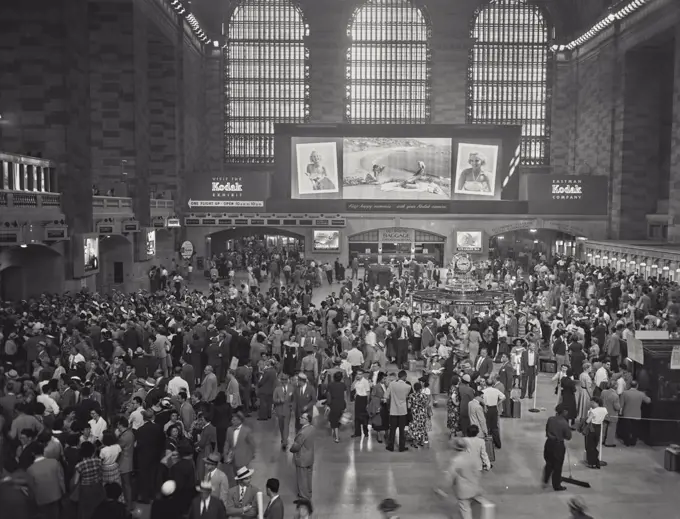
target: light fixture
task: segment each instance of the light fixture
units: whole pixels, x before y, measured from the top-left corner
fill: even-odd
[[[667,265],[666,265],[661,269],[665,271],[671,270],[669,269],[671,268]]]
[[[679,272],[680,274],[680,268],[678,268],[677,267],[676,272]]]
[[[601,257],[598,253],[595,257],[595,259],[600,259]]]
[[[219,42],[217,40],[213,40],[213,42],[212,42],[214,47],[217,48],[219,47]]]
[[[608,256],[603,256],[602,259],[606,261],[607,260],[609,259]]]
[[[588,257],[592,257],[593,255],[592,251],[591,253],[590,251],[587,255]]]
[[[537,231],[537,229],[530,229],[529,232],[532,233],[536,233]]]
[[[497,239],[500,240],[504,240],[504,236],[500,235],[502,236],[498,236]]]
[[[539,240],[536,239],[532,242],[535,244],[539,243]]]
[[[635,265],[635,260],[630,260],[629,264],[633,265],[634,263]]]
[[[27,244],[21,244],[20,247],[23,248],[27,248]]]
[[[639,264],[639,266],[644,267],[648,266],[647,265],[646,262],[643,262]]]
[[[651,266],[651,268],[656,269],[658,269],[658,265],[655,264]]]

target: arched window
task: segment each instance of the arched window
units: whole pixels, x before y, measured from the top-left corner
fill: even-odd
[[[305,45],[308,28],[299,7],[288,0],[242,0],[236,6],[230,18],[224,55],[225,65],[225,157],[228,162],[247,163],[259,163],[272,162],[274,155],[274,123],[304,123],[309,116],[308,51]]]
[[[471,36],[474,41],[469,60],[467,101],[467,117],[469,123],[502,124],[523,124],[522,139],[522,159],[524,165],[544,165],[549,163],[551,82],[550,65],[552,57],[550,46],[551,31],[541,9],[523,0],[492,0],[478,10],[471,23]]]
[[[355,13],[348,27],[348,35],[351,42],[347,55],[346,119],[353,123],[428,123],[430,118],[430,24],[424,12],[407,0],[367,0]]]

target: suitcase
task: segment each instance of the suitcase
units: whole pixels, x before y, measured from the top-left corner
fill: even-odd
[[[415,372],[417,367],[416,362],[416,360],[409,360],[408,363],[408,370],[411,372]]]
[[[485,439],[485,445],[487,454],[491,463],[495,463],[495,447],[493,442],[493,438],[490,436],[486,436]]]
[[[664,467],[667,471],[676,472],[680,472],[680,446],[672,445],[667,447],[665,451],[664,463]]]
[[[495,519],[495,504],[482,496],[478,496],[473,498],[471,503],[473,510],[474,517],[478,517],[481,519]]]
[[[521,400],[517,399],[518,398],[513,398],[511,401],[511,418],[521,418]]]
[[[548,373],[553,374],[557,372],[557,361],[553,359],[543,358],[539,360],[539,371],[543,373]]]

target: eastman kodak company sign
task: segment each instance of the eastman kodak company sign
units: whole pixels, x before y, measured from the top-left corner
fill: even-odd
[[[608,178],[603,176],[550,175],[537,173],[527,175],[527,193],[529,214],[542,215],[560,215],[601,216],[607,215],[609,197]]]

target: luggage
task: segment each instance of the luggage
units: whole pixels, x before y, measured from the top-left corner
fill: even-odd
[[[513,398],[510,403],[511,405],[511,418],[521,418],[521,400],[516,398]]]
[[[489,435],[485,437],[485,445],[487,454],[492,465],[495,461],[495,447],[493,442],[493,438]]]
[[[539,361],[539,371],[543,373],[549,373],[553,374],[557,372],[557,361],[553,359],[541,358]]]
[[[473,498],[471,503],[473,511],[474,517],[477,517],[481,519],[495,519],[495,504],[482,496],[478,496]]]
[[[664,467],[667,471],[676,472],[680,472],[680,446],[676,445],[672,445],[667,447],[665,451],[664,463]]]
[[[411,372],[415,372],[416,370],[416,360],[409,360],[408,363],[408,370]]]

